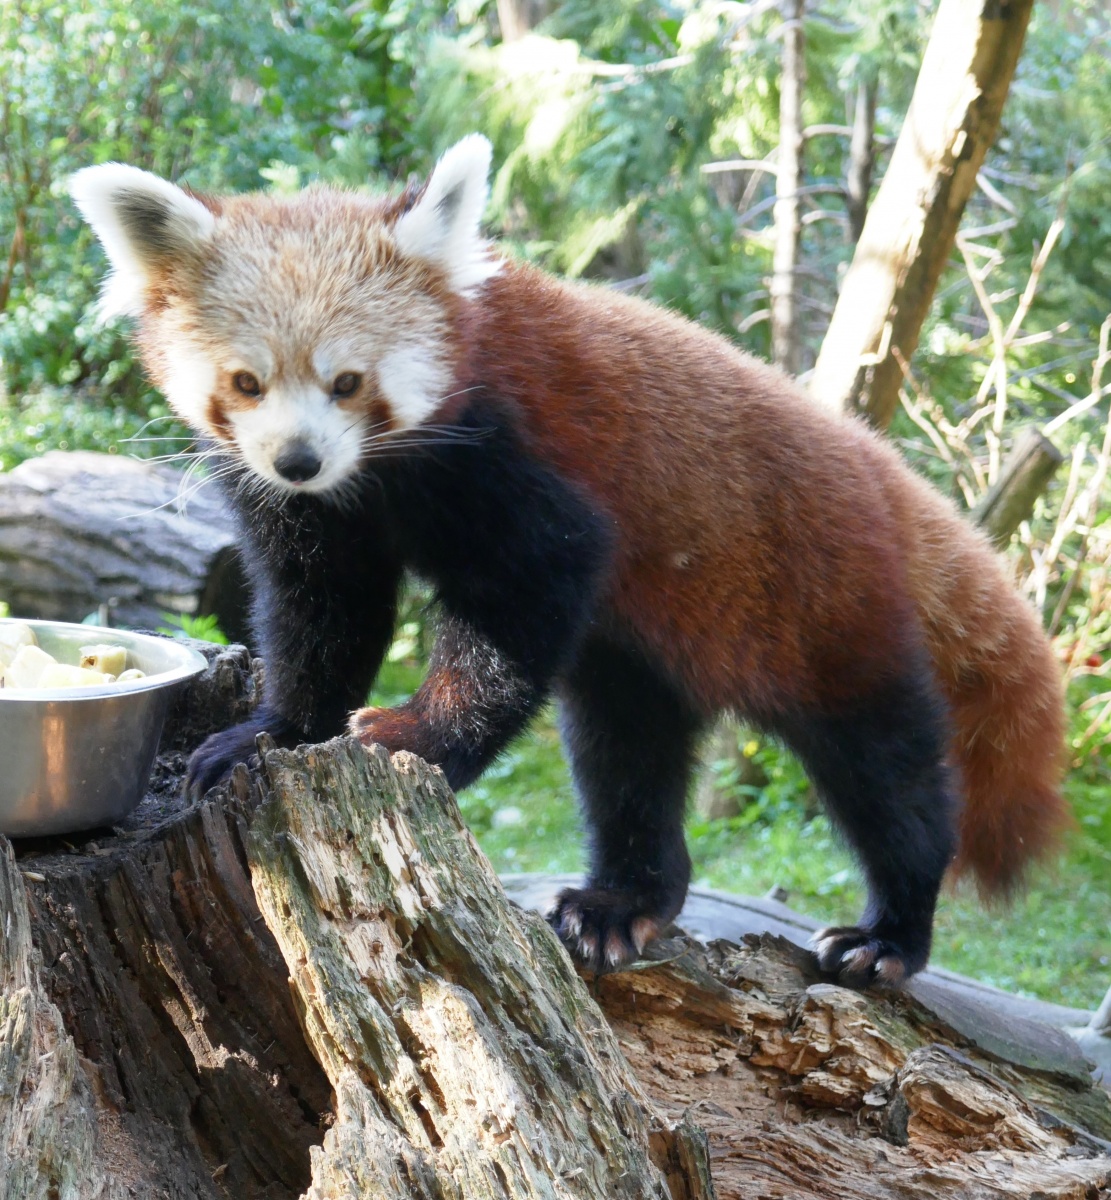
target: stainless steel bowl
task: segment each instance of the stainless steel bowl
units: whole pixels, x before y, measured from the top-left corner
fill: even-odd
[[[175,640],[92,626],[28,620],[42,648],[62,662],[77,663],[79,647],[96,643],[122,644],[129,652],[129,664],[146,672],[147,678],[121,684],[61,689],[0,689],[0,832],[14,837],[79,831],[116,822],[135,809],[143,797],[170,702],[183,683],[207,668],[203,655]]]

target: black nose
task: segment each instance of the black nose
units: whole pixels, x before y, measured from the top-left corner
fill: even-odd
[[[321,461],[314,451],[303,441],[296,440],[287,444],[274,461],[274,468],[285,479],[294,483],[301,483],[311,479],[319,473],[321,468]]]

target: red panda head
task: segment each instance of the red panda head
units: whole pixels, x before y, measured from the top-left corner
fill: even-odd
[[[459,309],[501,268],[479,228],[486,202],[491,145],[480,135],[470,135],[443,155],[420,195],[383,200],[353,192],[314,187],[289,197],[260,193],[218,198],[198,197],[144,171],[114,163],[88,168],[72,177],[71,194],[107,252],[113,269],[104,291],[103,311],[139,317],[138,340],[145,365],[180,417],[242,458],[256,475],[278,489],[328,492],[340,486],[394,436],[428,421],[449,397],[457,369]]]

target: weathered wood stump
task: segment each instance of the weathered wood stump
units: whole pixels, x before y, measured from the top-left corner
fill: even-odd
[[[0,859],[0,1197],[348,1198],[633,1197],[686,1200],[770,1197],[1096,1197],[1111,1185],[1111,1101],[1073,1061],[1024,1062],[919,997],[862,996],[819,981],[808,953],[773,937],[705,947],[679,936],[654,947],[653,960],[585,985],[542,920],[509,904],[438,773],[410,756],[368,752],[347,739],[287,752],[263,745],[260,765],[185,809],[175,793],[187,744],[248,708],[256,682],[244,651],[216,654],[211,671],[180,706],[148,798],[128,826],[67,840],[19,844]]]
[[[215,614],[230,637],[243,636],[246,607],[245,582],[235,549],[231,517],[212,486],[184,486],[182,473],[170,467],[109,454],[53,451],[0,474],[0,596],[21,616],[78,622],[105,604],[114,623],[152,629],[164,622],[163,614]]]

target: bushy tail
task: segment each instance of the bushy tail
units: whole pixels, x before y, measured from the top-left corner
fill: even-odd
[[[965,798],[955,872],[972,872],[984,893],[1006,895],[1020,882],[1026,866],[1054,849],[1071,818],[1061,793],[1066,733],[1061,671],[1035,611],[1015,591],[1001,561],[987,541],[934,492],[922,484],[903,516],[914,527],[907,542],[915,547],[911,578],[942,687],[951,707],[954,724],[952,754],[962,777]]]

